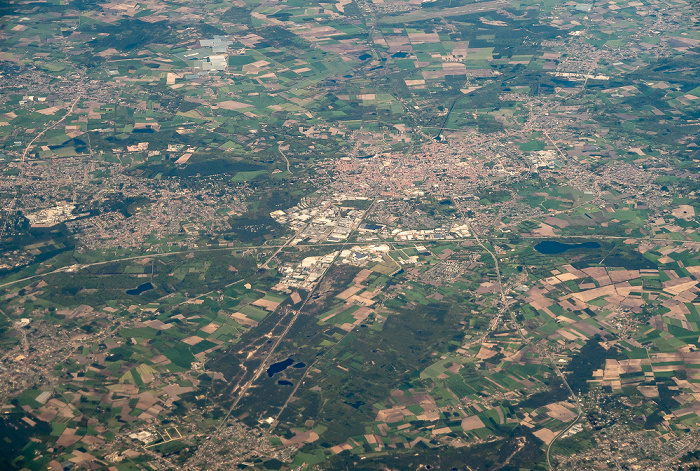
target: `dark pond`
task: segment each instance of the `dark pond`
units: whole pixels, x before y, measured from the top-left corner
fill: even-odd
[[[287,386],[292,386],[293,384],[292,382],[285,380],[278,380],[277,383],[278,385]]]
[[[372,56],[370,54],[366,54],[366,53],[359,56],[359,59],[363,61],[371,58]]]
[[[295,364],[294,363],[293,368],[294,368],[298,369],[303,368],[307,365],[306,364],[302,362],[299,362]]]
[[[294,363],[294,361],[292,358],[288,358],[288,359],[272,364],[267,370],[268,377],[271,377],[276,374],[283,371]]]
[[[144,292],[155,288],[151,282],[140,284],[137,288],[128,290],[127,289],[126,294],[131,295],[139,295]]]
[[[596,242],[585,242],[577,244],[568,244],[555,241],[544,241],[539,243],[534,247],[536,251],[542,254],[552,255],[553,254],[559,254],[572,249],[596,249],[602,246]]]
[[[391,56],[394,58],[404,58],[408,56],[408,53],[406,52],[398,52],[394,54]]]

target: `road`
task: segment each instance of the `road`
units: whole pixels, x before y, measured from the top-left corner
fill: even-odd
[[[552,354],[546,351],[542,352],[548,359],[559,377],[568,390],[572,401],[577,406],[577,417],[554,437],[547,447],[546,456],[549,469],[552,469],[550,458],[550,451],[552,446],[559,437],[565,433],[579,421],[583,414],[583,410],[577,396],[573,391],[568,382],[565,375],[561,370]],[[510,304],[507,301],[506,295],[500,271],[498,259],[494,253],[482,242],[476,233],[469,228],[477,242],[493,259],[500,291],[501,300],[503,305],[502,310],[499,314],[499,319],[503,312],[508,312],[514,326],[516,326],[524,345],[530,343],[523,331],[523,327],[518,324],[517,319],[515,315],[510,308]]]
[[[36,141],[48,131],[52,129],[67,119],[67,117],[71,115],[75,107],[84,94],[80,92],[71,105],[68,111],[61,119],[46,126],[29,142],[22,155],[19,165],[19,171],[18,180],[20,183],[23,176],[25,162],[28,154]],[[19,195],[19,189],[17,193],[5,210],[9,215],[14,208]],[[0,231],[0,240],[4,239],[6,229],[10,219],[8,216],[5,220]]]
[[[295,239],[301,234],[310,226],[314,219],[312,217],[308,223],[297,231],[296,231],[294,235],[285,241],[285,243],[278,247],[278,248],[268,259],[265,263],[260,266],[260,268],[269,269],[269,263],[286,247]]]
[[[290,169],[290,163],[288,159],[281,149],[281,146],[278,146],[278,150],[284,159],[285,159],[287,171],[291,176],[292,174],[292,173]]]
[[[261,375],[267,368],[271,359],[275,353],[277,348],[293,326],[306,305],[324,277],[333,264],[332,262],[319,278],[317,283],[304,300],[301,306],[297,310],[293,311],[293,316],[283,332],[278,336],[269,352],[252,377],[241,389],[223,421],[221,423],[220,428],[227,423],[228,418],[252,385]],[[337,254],[334,261],[334,263],[337,258]]]
[[[494,252],[487,247],[476,232],[472,228],[461,207],[457,205],[458,210],[462,213],[463,221],[467,226],[474,239],[480,247],[490,255],[493,261],[498,283],[502,307],[497,315],[489,325],[489,328],[486,333],[482,338],[485,339],[491,331],[495,330],[500,323],[501,318],[504,313],[508,313],[514,326],[517,326],[518,333],[524,345],[531,343],[524,334],[525,329],[519,324],[515,315],[510,308],[503,282],[498,259]],[[551,353],[546,351],[541,352],[550,362],[553,368],[568,390],[572,401],[577,406],[577,417],[555,436],[549,444],[546,451],[547,462],[549,469],[552,469],[550,458],[551,447],[559,437],[565,433],[579,421],[583,414],[583,410],[577,396],[573,391],[568,382],[564,373],[562,372]]]
[[[555,441],[577,423],[583,415],[583,410],[577,396],[573,391],[568,382],[565,375],[561,370],[556,362],[556,360],[550,353],[545,351],[543,353],[548,359],[559,377],[568,390],[572,401],[577,406],[577,417],[554,437],[547,447],[546,456],[549,469],[552,469],[550,458],[550,450]],[[524,329],[517,322],[517,318],[510,308],[510,304],[508,304],[500,271],[498,259],[494,253],[482,242],[476,233],[472,231],[470,226],[470,231],[479,245],[491,256],[494,262],[502,303],[503,303],[502,312],[508,312],[512,322],[517,328],[519,334],[524,344],[530,343],[523,332]]]
[[[314,286],[309,292],[303,302],[297,310],[293,311],[293,316],[283,332],[278,336],[264,360],[257,369],[252,377],[241,389],[224,419],[221,423],[220,428],[226,423],[228,418],[252,385],[268,367],[269,363],[277,348],[284,339],[295,323],[305,307],[326,275],[337,260],[341,251],[338,251],[332,261],[319,277]],[[358,224],[358,227],[374,205],[374,200],[365,211],[362,216]],[[283,247],[296,237],[296,234],[286,242]],[[356,230],[356,228],[348,236],[349,240]],[[265,265],[274,257],[274,254]],[[347,244],[350,242],[346,242],[342,244]],[[289,398],[285,405],[289,402]]]
[[[157,258],[180,255],[195,252],[199,253],[204,252],[247,250],[264,250],[277,248],[276,252],[261,266],[266,268],[270,261],[280,252],[287,247],[294,237],[292,237],[280,246],[261,245],[253,246],[212,247],[197,249],[190,249],[161,253],[123,257],[85,264],[78,264],[61,267],[51,271],[10,281],[0,284],[0,288],[42,277],[68,271],[73,267],[77,270],[106,264],[132,260],[140,260],[148,258]],[[628,240],[658,242],[669,244],[676,243],[694,245],[700,248],[700,242],[685,240],[673,240],[664,238],[592,235],[566,235],[536,236],[519,236],[524,239],[536,240],[567,239],[621,240]],[[418,240],[388,241],[387,243],[398,245],[433,244],[449,242],[457,242],[475,239],[472,237],[435,240]],[[294,245],[295,248],[344,246],[349,242],[323,242],[325,243],[302,244]],[[378,241],[354,241],[352,245],[375,245]],[[507,237],[493,237],[490,239],[505,241]]]

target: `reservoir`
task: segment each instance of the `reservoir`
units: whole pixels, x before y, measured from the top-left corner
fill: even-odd
[[[149,290],[154,289],[153,283],[147,282],[138,286],[137,288],[128,290],[127,289],[126,294],[131,295],[139,295],[144,292]]]
[[[536,251],[542,254],[550,255],[559,254],[571,249],[596,249],[602,246],[596,242],[585,242],[577,244],[568,244],[555,241],[543,241],[534,246]]]

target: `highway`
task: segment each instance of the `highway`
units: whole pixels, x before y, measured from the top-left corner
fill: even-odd
[[[150,258],[159,258],[194,253],[245,250],[276,250],[272,255],[262,266],[266,268],[269,262],[284,249],[290,247],[289,243],[296,237],[297,233],[280,246],[265,245],[249,246],[244,245],[227,247],[212,247],[180,250],[176,251],[123,257],[85,264],[75,264],[62,267],[43,273],[1,283],[0,288],[62,272],[76,271],[84,268],[131,260],[140,260]],[[617,240],[624,240],[645,241],[670,244],[694,245],[700,247],[700,242],[685,240],[673,240],[665,238],[594,235],[565,235],[543,236],[519,235],[522,239],[537,240],[566,239]],[[293,248],[344,246],[350,244],[359,246],[383,244],[400,245],[425,244],[434,244],[475,240],[473,237],[457,238],[452,239],[424,240],[382,241],[328,242],[309,244],[296,244]],[[508,237],[492,237],[491,240],[507,241]]]

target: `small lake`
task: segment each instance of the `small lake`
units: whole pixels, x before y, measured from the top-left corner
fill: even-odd
[[[277,383],[278,385],[287,386],[292,386],[293,384],[292,382],[285,380],[278,380]]]
[[[559,254],[572,249],[596,249],[602,246],[597,242],[585,242],[577,244],[569,244],[556,241],[543,241],[534,246],[534,248],[538,253],[549,255]]]
[[[273,363],[267,370],[268,377],[271,377],[278,373],[283,371],[290,366],[294,364],[294,360],[291,358],[286,358],[288,359],[275,363]]]
[[[290,357],[285,360],[272,364],[267,370],[268,377],[271,377],[278,373],[279,373],[290,367],[298,369],[306,367],[306,364],[302,362],[295,363],[294,359]]]
[[[126,291],[126,294],[131,295],[139,295],[144,292],[149,290],[154,289],[154,285],[150,282],[148,282],[140,285],[136,288],[132,289]]]

